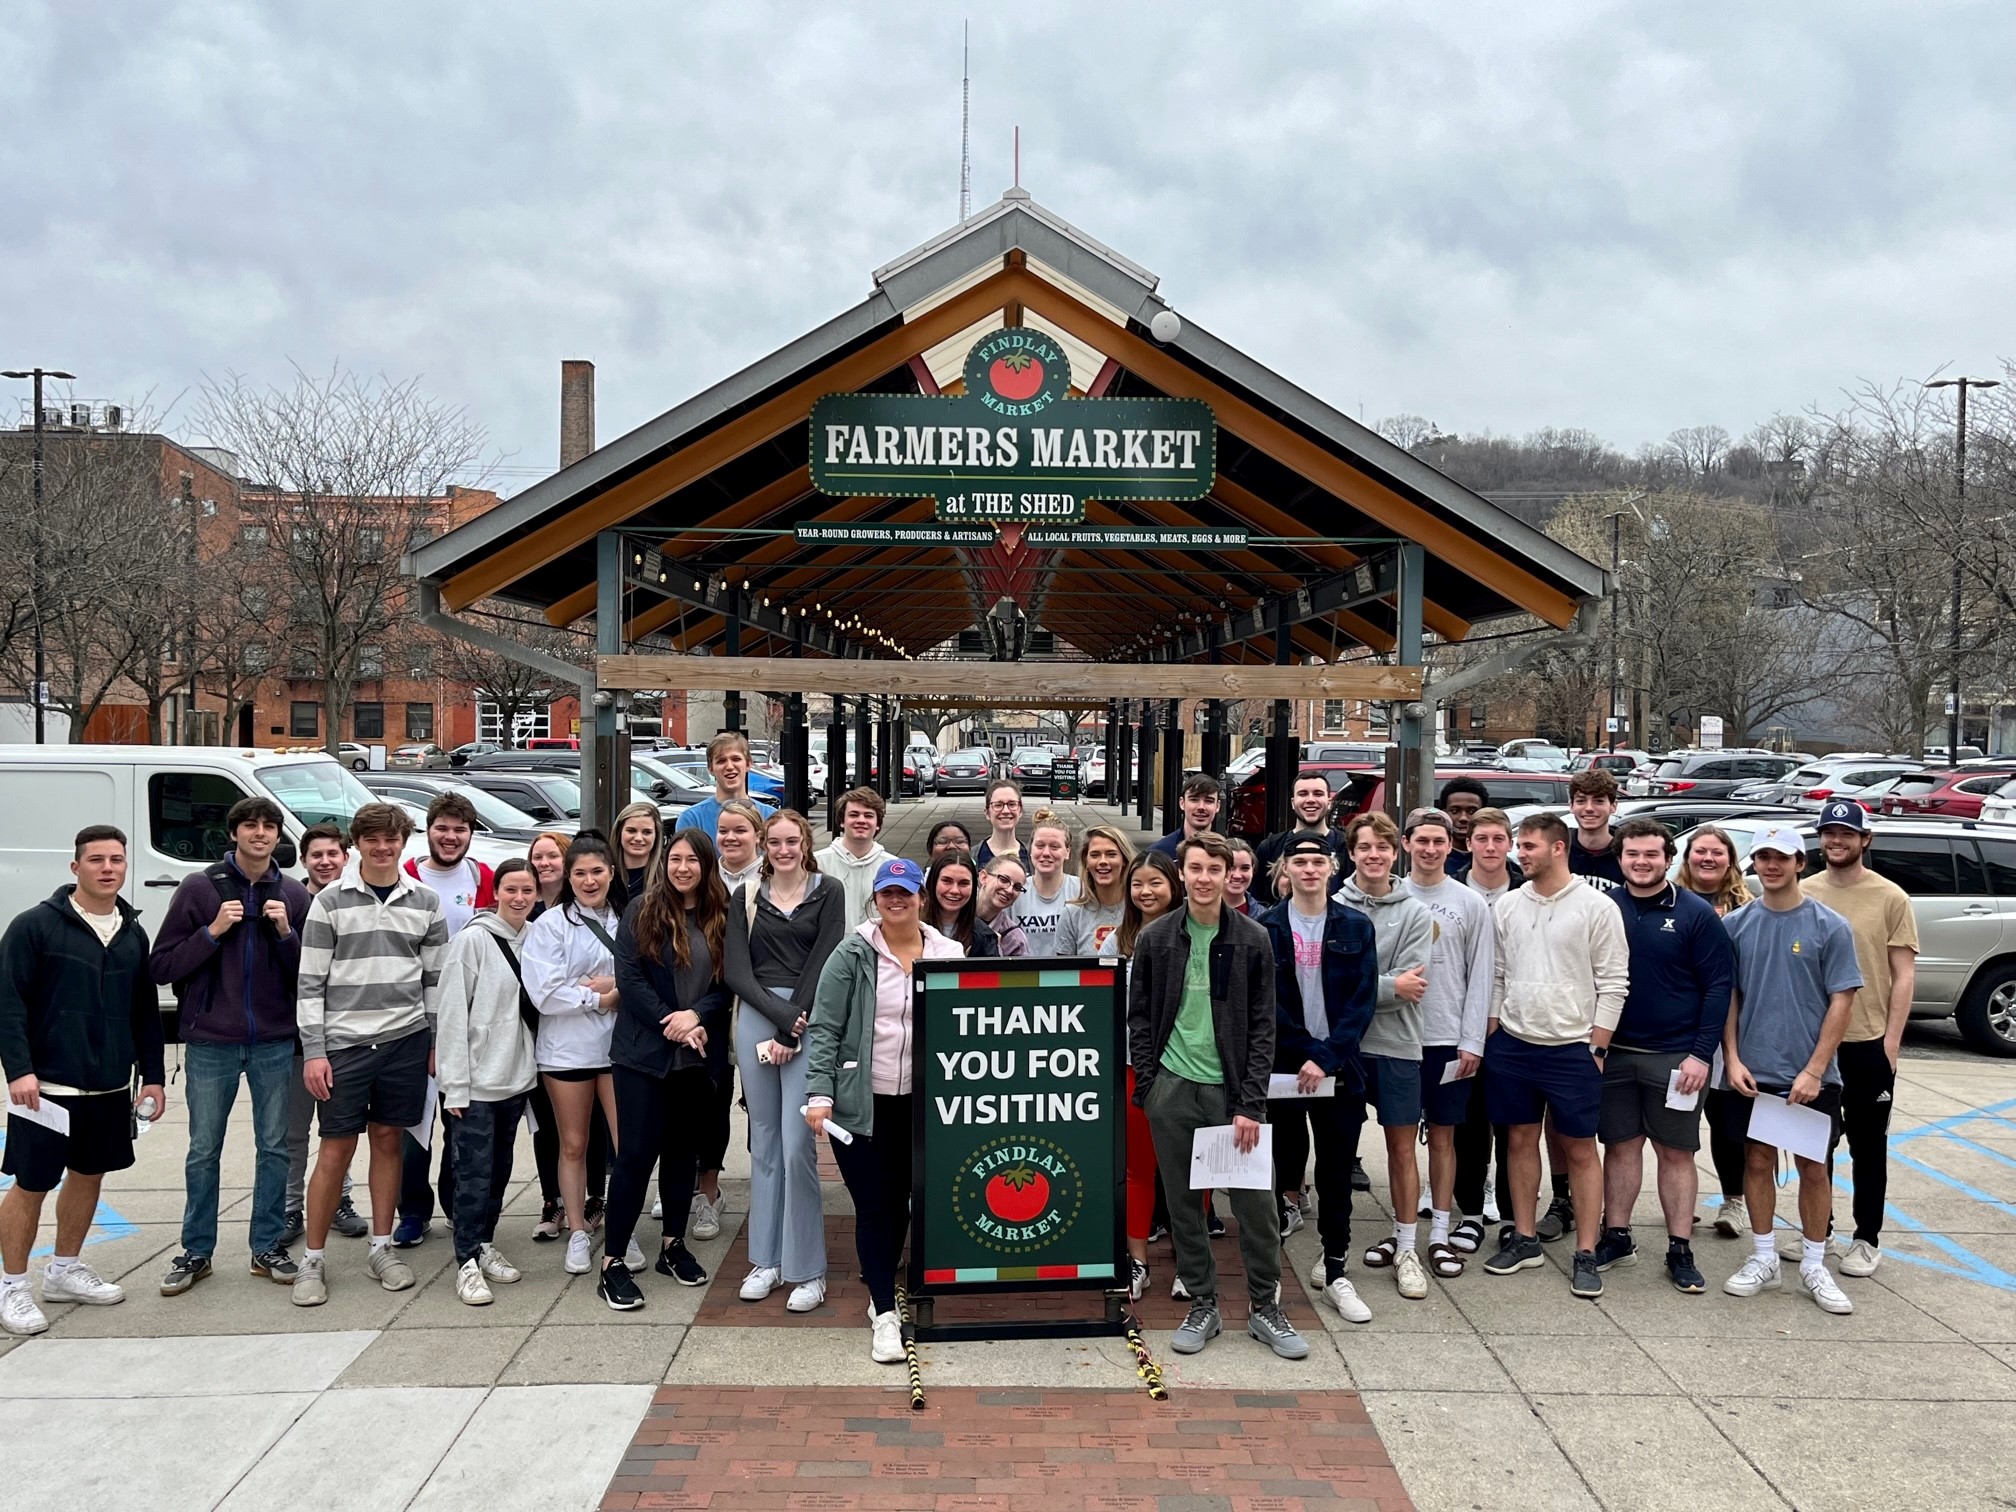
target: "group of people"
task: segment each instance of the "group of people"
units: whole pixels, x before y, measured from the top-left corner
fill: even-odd
[[[1839,1270],[1866,1277],[1880,1260],[1885,1129],[1917,938],[1903,893],[1862,866],[1870,820],[1857,804],[1831,803],[1820,817],[1826,874],[1802,880],[1799,837],[1774,828],[1751,851],[1763,895],[1748,897],[1728,835],[1696,830],[1676,876],[1668,831],[1642,819],[1611,829],[1615,781],[1600,771],[1573,779],[1573,827],[1546,813],[1513,824],[1464,778],[1398,825],[1374,812],[1335,829],[1321,778],[1294,784],[1295,826],[1255,847],[1216,834],[1217,784],[1186,784],[1181,827],[1139,854],[1122,830],[1037,813],[1021,839],[1022,792],[1004,780],[985,793],[986,835],[940,823],[923,867],[882,847],[883,799],[865,787],[842,796],[839,834],[818,851],[807,819],[749,798],[747,742],[725,733],[708,747],[717,792],[668,831],[650,804],[622,810],[614,833],[548,834],[493,872],[466,854],[475,816],[451,793],[429,807],[425,857],[403,862],[411,821],[387,803],[303,835],[304,887],[275,866],[283,819],[269,799],[246,799],[229,812],[230,853],[180,885],[152,945],[124,899],[125,837],[103,825],[79,833],[71,884],[15,920],[0,943],[0,1051],[12,1103],[0,1204],[0,1326],[41,1331],[26,1265],[46,1193],[62,1185],[45,1299],[105,1304],[124,1296],[79,1257],[102,1175],[131,1165],[134,1109],[156,1118],[167,1103],[158,986],[178,996],[190,1126],[182,1245],[160,1288],[179,1296],[210,1275],[217,1245],[218,1159],[241,1077],[250,1086],[257,1155],[249,1265],[308,1307],[328,1299],[328,1232],[370,1237],[363,1270],[388,1291],[415,1285],[401,1250],[426,1241],[436,1194],[452,1223],[457,1296],[475,1306],[521,1276],[497,1241],[520,1120],[531,1124],[542,1202],[534,1242],[566,1240],[564,1264],[619,1312],[643,1307],[646,1268],[693,1287],[710,1279],[686,1241],[717,1235],[730,1109],[739,1077],[752,1162],[744,1300],[811,1312],[825,1302],[827,1261],[816,1140],[827,1130],[854,1208],[874,1360],[903,1359],[894,1287],[911,1220],[911,971],[919,958],[1105,956],[1127,962],[1126,1238],[1132,1296],[1148,1288],[1150,1243],[1166,1230],[1187,1315],[1172,1347],[1195,1353],[1220,1331],[1212,1197],[1189,1189],[1195,1130],[1229,1124],[1246,1152],[1272,1126],[1275,1189],[1231,1192],[1249,1290],[1248,1334],[1289,1359],[1308,1350],[1279,1307],[1283,1241],[1313,1218],[1322,1246],[1312,1285],[1347,1320],[1372,1316],[1350,1279],[1353,1172],[1368,1109],[1382,1130],[1394,1222],[1356,1257],[1411,1299],[1462,1273],[1483,1246],[1490,1165],[1503,1227],[1484,1271],[1501,1276],[1544,1264],[1543,1243],[1574,1233],[1572,1291],[1600,1296],[1603,1271],[1638,1258],[1629,1223],[1652,1143],[1674,1286],[1705,1290],[1691,1247],[1702,1105],[1724,1198],[1716,1227],[1755,1246],[1723,1289],[1741,1297],[1781,1284],[1772,1233],[1777,1151],[1747,1134],[1755,1098],[1769,1092],[1845,1125],[1855,1163],[1854,1238]],[[1827,1311],[1852,1310],[1825,1264],[1831,1212],[1828,1163],[1799,1156],[1802,1287]],[[349,1175],[359,1137],[368,1143],[369,1223],[350,1206]],[[656,1169],[661,1237],[655,1258],[635,1238]],[[311,1112],[321,1134],[306,1189],[307,1133]],[[1415,1150],[1426,1126],[1426,1196]],[[1543,1148],[1553,1200],[1540,1208]]]

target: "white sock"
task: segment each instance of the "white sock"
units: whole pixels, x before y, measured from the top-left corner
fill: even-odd
[[[1825,1239],[1817,1241],[1802,1237],[1802,1251],[1801,1268],[1802,1274],[1825,1269],[1826,1243]]]
[[[1430,1245],[1447,1243],[1452,1215],[1450,1210],[1439,1210],[1431,1209]]]
[[[1418,1220],[1407,1222],[1396,1222],[1394,1226],[1394,1236],[1398,1251],[1413,1251],[1417,1249]]]
[[[1753,1254],[1758,1260],[1775,1263],[1777,1258],[1774,1236],[1771,1232],[1757,1233],[1753,1231]]]
[[[27,1272],[17,1274],[0,1273],[0,1294],[19,1288],[25,1288],[30,1281]]]
[[[324,1250],[319,1248],[309,1248],[304,1250],[303,1257],[305,1261],[323,1262],[324,1257]]]
[[[45,1275],[59,1276],[67,1272],[79,1263],[78,1256],[67,1256],[53,1255],[45,1269]]]
[[[391,1246],[391,1235],[379,1235],[373,1234],[370,1240],[370,1253],[373,1255]]]

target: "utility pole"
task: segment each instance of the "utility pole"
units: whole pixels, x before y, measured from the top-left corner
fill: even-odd
[[[1617,724],[1619,700],[1619,662],[1621,647],[1619,632],[1619,603],[1621,596],[1621,524],[1622,510],[1610,513],[1612,545],[1610,624],[1610,667],[1609,696],[1606,723],[1609,750],[1614,753],[1617,747]]]
[[[33,686],[30,692],[34,710],[34,742],[39,746],[46,743],[45,718],[47,695],[46,643],[42,604],[42,540],[45,468],[43,386],[44,377],[74,382],[75,374],[37,367],[30,370],[8,370],[3,375],[10,379],[33,379],[32,522],[30,536],[31,572],[31,609],[33,624]]]
[[[2000,386],[2000,380],[1965,377],[1929,381],[1925,388],[1957,388],[1955,484],[1956,492],[1954,562],[1952,570],[1949,639],[1949,680],[1948,757],[1949,767],[1958,765],[1962,723],[1961,700],[1962,683],[1960,666],[1963,584],[1960,534],[1965,530],[1966,455],[1968,390],[1972,388],[1985,390]]]

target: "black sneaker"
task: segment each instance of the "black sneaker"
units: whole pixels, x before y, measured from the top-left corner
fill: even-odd
[[[1542,1266],[1545,1262],[1540,1242],[1535,1236],[1519,1235],[1515,1232],[1492,1258],[1484,1263],[1485,1273],[1493,1275],[1510,1275],[1524,1269]]]
[[[1369,1192],[1371,1188],[1370,1178],[1363,1165],[1362,1160],[1354,1160],[1351,1173],[1350,1184],[1353,1191],[1360,1192]]]
[[[707,1283],[710,1274],[690,1253],[682,1240],[675,1240],[661,1249],[655,1268],[661,1274],[672,1277],[684,1286],[701,1286]]]
[[[298,1266],[283,1245],[272,1250],[253,1255],[250,1262],[250,1275],[264,1277],[283,1285],[292,1285],[298,1277]]]
[[[533,1232],[534,1242],[553,1242],[558,1240],[565,1223],[563,1204],[557,1200],[548,1200],[542,1203],[542,1215]]]
[[[1573,1255],[1571,1281],[1571,1294],[1581,1298],[1593,1299],[1601,1297],[1604,1289],[1594,1250],[1576,1250]]]
[[[341,1236],[352,1239],[365,1237],[369,1232],[369,1225],[356,1210],[351,1199],[347,1196],[341,1199],[332,1221],[332,1226]]]
[[[1620,1266],[1634,1266],[1639,1260],[1638,1250],[1628,1228],[1605,1228],[1599,1237],[1598,1244],[1593,1252],[1597,1269],[1602,1272]]]
[[[417,1247],[422,1244],[431,1231],[431,1220],[408,1217],[401,1217],[395,1226],[391,1241],[393,1248]]]
[[[282,1248],[293,1245],[301,1239],[305,1232],[305,1215],[302,1210],[296,1209],[288,1211],[285,1215],[282,1234],[278,1240]]]
[[[1539,1220],[1536,1229],[1536,1235],[1544,1243],[1555,1242],[1575,1230],[1575,1218],[1572,1198],[1565,1196],[1557,1196]]]
[[[1670,1246],[1665,1261],[1669,1276],[1676,1290],[1686,1294],[1701,1294],[1705,1289],[1705,1278],[1695,1264],[1690,1245],[1683,1243],[1676,1246]]]
[[[592,1234],[601,1227],[604,1219],[605,1204],[601,1197],[591,1196],[585,1200],[583,1213],[586,1230]]]
[[[601,1269],[596,1292],[612,1310],[621,1311],[637,1310],[645,1306],[645,1298],[625,1265],[619,1262],[605,1264]]]
[[[1167,1240],[1171,1236],[1167,1223],[1159,1222],[1152,1226],[1147,1239],[1150,1244]]]
[[[1208,1236],[1214,1239],[1224,1237],[1227,1232],[1227,1227],[1223,1219],[1213,1210],[1209,1212],[1207,1219]]]
[[[186,1252],[173,1259],[160,1284],[160,1294],[164,1296],[176,1296],[187,1292],[199,1281],[212,1274],[213,1268],[210,1257]]]

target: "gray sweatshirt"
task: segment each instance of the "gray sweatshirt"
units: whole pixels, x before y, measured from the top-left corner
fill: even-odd
[[[1410,880],[1410,894],[1432,914],[1435,926],[1424,998],[1422,1044],[1430,1046],[1452,1046],[1481,1056],[1490,1012],[1496,945],[1491,908],[1483,895],[1462,881],[1446,878],[1436,886],[1425,888]]]
[[[1107,955],[1115,954],[1112,940],[1121,922],[1124,904],[1101,905],[1082,893],[1080,899],[1064,910],[1058,919],[1057,942],[1054,954],[1061,957]]]
[[[1433,915],[1412,895],[1405,879],[1395,879],[1388,894],[1376,897],[1364,893],[1352,877],[1341,884],[1335,896],[1343,903],[1364,913],[1374,925],[1379,972],[1375,1016],[1361,1039],[1360,1052],[1418,1061],[1422,1052],[1425,998],[1420,1002],[1408,1003],[1394,989],[1395,978],[1416,967],[1429,966],[1435,930]]]
[[[521,984],[501,946],[519,953],[523,936],[494,913],[480,911],[451,942],[441,976],[436,1042],[439,1087],[448,1108],[500,1101],[529,1091],[538,1080],[533,1037],[521,1018]]]

